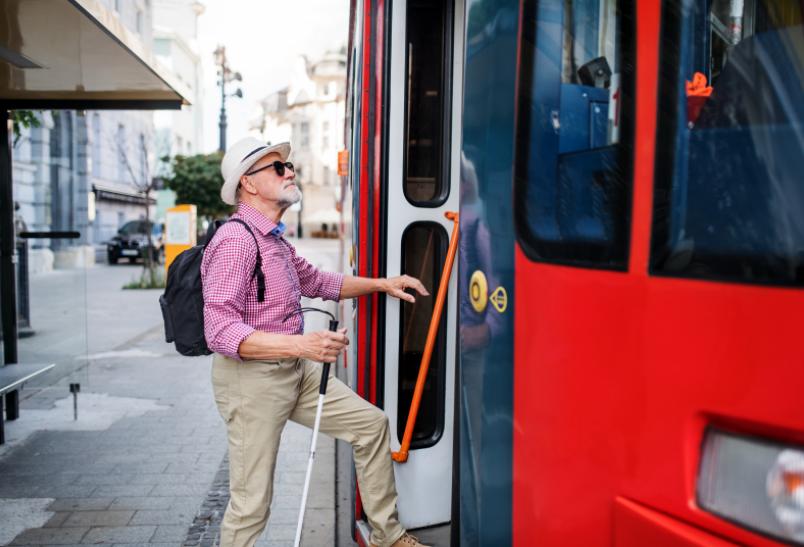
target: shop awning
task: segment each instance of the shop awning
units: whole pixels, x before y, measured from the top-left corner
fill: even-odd
[[[96,197],[96,201],[111,201],[139,205],[144,205],[146,202],[146,196],[142,193],[133,191],[126,191],[119,188],[109,187],[97,184],[93,184],[92,189]],[[157,200],[153,197],[149,197],[148,204],[155,205]]]
[[[180,86],[157,68],[138,37],[123,26],[116,15],[97,0],[3,0],[0,4],[0,101],[6,109],[176,109],[188,103],[179,90]]]

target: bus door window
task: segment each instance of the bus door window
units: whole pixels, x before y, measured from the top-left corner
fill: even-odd
[[[790,0],[717,0],[707,3],[676,0],[665,3],[658,122],[654,232],[651,264],[653,273],[678,276],[793,285],[804,285],[804,184],[800,183],[804,160],[801,151],[804,133],[804,35],[801,3]],[[706,92],[695,97],[695,82]]]
[[[524,199],[517,200],[517,223],[524,250],[532,259],[626,270],[630,222],[631,184],[630,168],[633,108],[632,5],[622,0],[565,0],[561,2],[524,2],[523,27],[520,46],[521,66],[519,93],[515,183],[517,191]]]
[[[449,240],[446,230],[439,224],[432,222],[415,222],[408,227],[402,237],[402,273],[419,278],[431,295],[427,296],[416,295],[415,303],[402,302],[400,312],[400,343],[398,395],[397,430],[400,443],[403,436],[434,307]],[[426,379],[425,386],[413,435],[412,448],[423,448],[434,445],[441,436],[444,426],[446,375],[446,320],[441,320]],[[448,310],[448,301],[443,307]]]
[[[452,3],[427,0],[409,0],[407,4],[406,79],[404,185],[404,195],[415,206],[435,207],[445,203],[449,193],[449,138],[450,116],[449,83],[451,76]]]

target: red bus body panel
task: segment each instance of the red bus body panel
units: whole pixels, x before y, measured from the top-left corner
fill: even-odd
[[[535,263],[517,249],[515,293],[514,456],[514,545],[530,545],[728,545],[732,542],[760,545],[779,544],[697,508],[695,486],[704,429],[709,425],[792,443],[804,443],[804,405],[800,404],[804,387],[804,359],[799,339],[804,293],[800,290],[657,277],[648,275],[653,181],[660,10],[658,1],[638,2],[636,113],[633,219],[629,273],[620,273]]]

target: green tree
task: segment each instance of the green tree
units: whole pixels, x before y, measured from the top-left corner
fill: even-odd
[[[10,113],[14,138],[13,144],[16,145],[21,136],[21,128],[41,127],[40,116],[32,111],[24,110],[12,110]]]
[[[177,204],[196,204],[198,216],[210,219],[226,216],[232,212],[232,207],[224,204],[220,196],[220,192],[223,181],[220,171],[221,153],[186,156],[176,155],[172,161],[172,176],[165,179],[166,187],[176,192]]]

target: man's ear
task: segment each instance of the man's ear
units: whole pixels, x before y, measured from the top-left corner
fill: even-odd
[[[250,177],[246,175],[242,175],[240,179],[240,186],[246,191],[250,193],[255,193],[252,189],[247,186],[247,181],[253,188],[253,185],[250,180]]]

